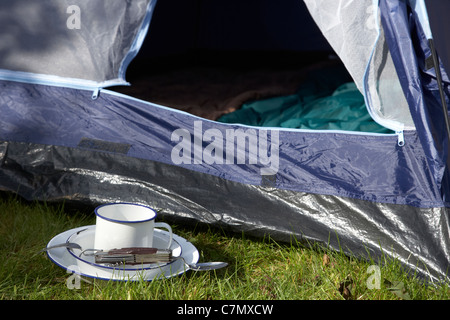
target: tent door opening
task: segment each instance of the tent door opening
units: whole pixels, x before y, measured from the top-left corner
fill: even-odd
[[[343,65],[332,52],[213,52],[207,52],[155,58],[142,61],[138,59],[130,65],[128,75],[129,87],[114,87],[113,90],[141,99],[165,106],[181,110],[206,119],[227,123],[235,123],[253,126],[321,130],[339,130],[375,133],[393,133],[388,129],[381,126],[370,117],[361,94]]]
[[[314,22],[303,1],[293,0],[276,3],[269,1],[249,1],[244,3],[235,1],[171,1],[158,1],[155,9],[147,36],[139,53],[129,66],[126,76],[132,87],[116,87],[112,89],[154,103],[181,110],[206,119],[229,123],[236,123],[255,126],[321,130],[340,130],[385,133],[393,133],[373,121],[366,108],[362,94],[356,89],[348,72]]]

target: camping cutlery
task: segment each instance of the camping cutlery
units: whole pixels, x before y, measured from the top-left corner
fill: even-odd
[[[52,249],[66,247],[66,248],[75,249],[82,249],[81,246],[75,243],[68,242],[64,242],[66,243],[63,243],[55,245],[48,247],[45,248],[40,251],[48,251]]]
[[[89,255],[95,255],[95,263],[102,263],[116,265],[132,265],[154,263],[169,263],[178,260],[182,260],[191,270],[200,271],[212,270],[222,268],[228,265],[226,262],[209,262],[193,264],[187,263],[183,257],[174,257],[172,254],[172,250],[168,249],[146,248],[134,247],[132,248],[113,249],[108,251],[94,250],[89,249],[82,252],[82,254]],[[93,253],[88,254],[87,251],[93,251]]]
[[[172,250],[168,249],[146,248],[135,247],[131,248],[114,249],[107,251],[92,249],[87,249],[81,252],[80,256],[84,254],[87,256],[94,255],[96,263],[100,264],[119,265],[132,265],[158,263],[169,263],[178,260],[182,260],[191,270],[198,271],[204,271],[217,269],[225,267],[229,264],[225,262],[208,262],[192,264],[187,262],[182,256],[174,257],[172,254]],[[75,243],[67,242],[44,248],[40,251],[48,251],[57,248],[65,248],[82,250],[81,246]]]

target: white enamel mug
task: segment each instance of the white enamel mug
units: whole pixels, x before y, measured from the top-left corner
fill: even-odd
[[[161,227],[169,230],[169,239],[167,248],[170,248],[172,241],[172,229],[167,223],[159,222],[154,222],[157,215],[156,211],[149,207],[143,205],[128,203],[112,203],[99,206],[95,209],[96,219],[96,227],[94,245],[94,249],[107,251],[112,249],[116,249],[132,247],[152,247],[153,243],[153,235],[155,227]]]

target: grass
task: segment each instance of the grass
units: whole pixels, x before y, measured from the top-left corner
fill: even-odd
[[[0,300],[197,300],[398,300],[403,299],[426,300],[442,300],[450,298],[449,285],[429,286],[413,276],[408,276],[397,261],[385,259],[385,264],[377,266],[381,273],[380,289],[370,289],[368,285],[371,275],[367,269],[374,263],[359,260],[353,257],[315,245],[307,246],[296,243],[279,243],[269,238],[255,239],[242,234],[231,233],[203,225],[191,226],[172,225],[174,232],[192,242],[200,251],[200,261],[225,261],[229,263],[228,267],[214,271],[202,272],[189,271],[179,276],[147,282],[116,282],[83,278],[89,282],[81,281],[79,289],[69,289],[66,282],[70,276],[65,270],[53,264],[41,250],[52,237],[68,229],[95,223],[94,213],[89,210],[72,211],[62,206],[47,205],[43,203],[28,203],[11,196],[2,196],[0,202]]]

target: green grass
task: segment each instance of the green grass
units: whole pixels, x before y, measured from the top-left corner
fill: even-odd
[[[189,271],[179,276],[147,282],[116,282],[84,278],[90,282],[81,281],[79,289],[68,289],[67,280],[70,276],[65,270],[53,264],[41,250],[52,237],[68,229],[96,223],[93,211],[75,211],[59,206],[54,206],[41,203],[29,203],[10,196],[1,196],[0,204],[0,300],[108,300],[112,299],[131,300],[225,300],[387,300],[411,299],[422,300],[441,300],[450,298],[450,290],[447,284],[432,287],[404,273],[399,263],[394,260],[386,260],[384,264],[379,266],[381,273],[381,284],[379,289],[369,289],[367,282],[371,274],[367,272],[371,263],[314,245],[307,246],[296,243],[279,243],[269,238],[255,239],[242,234],[232,233],[202,225],[190,226],[172,225],[174,232],[192,242],[200,251],[200,261],[225,261],[229,263],[228,267],[214,271],[202,272]]]

